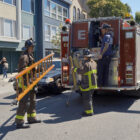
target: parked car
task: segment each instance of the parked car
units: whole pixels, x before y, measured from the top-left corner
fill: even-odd
[[[37,85],[38,87],[38,93],[42,93],[51,94],[57,93],[56,94],[61,92],[63,89],[61,83],[61,61],[60,59],[57,59],[53,60],[53,65],[54,63],[55,67],[41,79]]]

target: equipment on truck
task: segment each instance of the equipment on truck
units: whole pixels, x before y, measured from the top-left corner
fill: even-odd
[[[111,33],[113,37],[112,56],[111,61],[109,66],[109,70],[108,85],[105,87],[101,87],[96,89],[97,91],[101,90],[114,91],[131,91],[133,90],[132,94],[134,95],[140,96],[140,58],[139,60],[140,50],[139,46],[140,44],[140,32],[139,34],[140,27],[133,23],[128,19],[124,19],[117,17],[105,17],[101,18],[97,18],[87,19],[75,21],[68,27],[69,29],[62,31],[61,36],[61,55],[62,85],[67,88],[73,88],[75,84],[73,78],[71,70],[71,62],[70,58],[72,57],[74,66],[76,65],[76,63],[83,59],[83,50],[87,48],[88,49],[89,49],[93,56],[91,57],[98,62],[98,56],[100,55],[101,47],[101,41],[102,35],[99,27],[106,23],[107,24],[111,26],[110,33]],[[76,78],[77,84],[75,85],[78,85],[78,81],[80,81],[80,76],[77,75]]]

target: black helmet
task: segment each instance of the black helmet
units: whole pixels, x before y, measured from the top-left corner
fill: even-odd
[[[105,23],[101,25],[103,26],[100,27],[100,29],[110,29],[112,27],[108,24]]]
[[[89,49],[85,49],[87,50],[83,50],[83,55],[86,57],[91,57],[92,56]]]
[[[27,48],[31,46],[35,47],[34,46],[34,43],[32,38],[31,38],[25,41],[25,47]]]

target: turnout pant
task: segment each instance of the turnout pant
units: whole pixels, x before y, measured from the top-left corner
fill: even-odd
[[[35,110],[36,104],[36,95],[34,90],[31,90],[28,94],[23,97],[23,100],[22,98],[20,102],[19,100],[19,105],[17,111],[17,113],[15,121],[17,124],[21,124],[24,123],[24,118],[26,111],[27,113],[27,119],[28,121],[32,121],[32,120],[36,119],[36,108]]]
[[[105,56],[107,57],[104,57],[100,60],[98,62],[98,69],[97,67],[98,71],[98,85],[99,87],[104,86],[108,86],[108,82],[109,72],[109,65],[111,61],[111,57],[109,56]]]
[[[83,92],[82,93],[83,102],[84,110],[86,114],[93,114],[94,113],[92,100],[92,96],[94,91],[92,89],[91,91]]]

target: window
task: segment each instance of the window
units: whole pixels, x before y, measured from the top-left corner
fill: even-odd
[[[14,1],[11,0],[5,0],[3,1],[10,4],[14,4],[12,2]]]
[[[52,40],[54,36],[56,36],[57,31],[57,27],[56,26],[52,26],[47,24],[45,24],[45,41],[51,41]]]
[[[34,7],[35,9],[34,4],[34,0],[31,0],[31,13],[34,13]]]
[[[46,16],[50,16],[50,1],[46,0],[44,0],[44,6],[45,10],[44,11]]]
[[[51,28],[51,40],[55,35],[56,37],[57,28],[53,26]]]
[[[16,5],[16,0],[13,0],[13,5]]]
[[[68,15],[68,10],[65,8],[63,8],[63,21],[65,21],[67,19]]]
[[[73,7],[73,20],[76,20],[76,9],[77,8]]]
[[[82,19],[85,19],[86,18],[85,14],[82,13],[81,15]]]
[[[7,19],[0,18],[0,36],[9,37],[16,37],[16,21],[14,21]]]
[[[34,13],[34,0],[22,0],[22,10],[30,13]]]
[[[16,37],[16,32],[17,34],[16,28],[17,30],[16,25],[16,21],[13,21],[12,24],[12,33],[13,37]]]
[[[48,0],[44,0],[44,15],[49,17],[62,21],[66,21],[64,20],[68,18],[68,9],[63,7],[62,6]]]
[[[85,19],[85,14],[83,14],[83,19]]]
[[[47,25],[46,23],[45,28],[45,41],[50,41],[50,34],[51,36],[50,29],[50,25]]]
[[[28,40],[26,39],[33,38],[34,40],[34,27],[27,25],[23,25],[22,32],[22,36],[23,40]]]
[[[1,1],[9,4],[16,5],[16,0],[0,0]]]
[[[58,20],[62,20],[62,7],[60,6],[58,6]]]
[[[26,40],[30,38],[30,26],[26,25],[23,25],[23,40]]]
[[[12,21],[10,20],[5,19],[4,22],[4,36],[11,37],[12,37]]]
[[[0,36],[3,36],[3,20],[4,19],[0,18]]]
[[[78,7],[77,14],[77,19],[80,19],[80,9]]]
[[[51,2],[50,4],[51,16],[52,18],[56,18],[56,4],[55,4]]]

